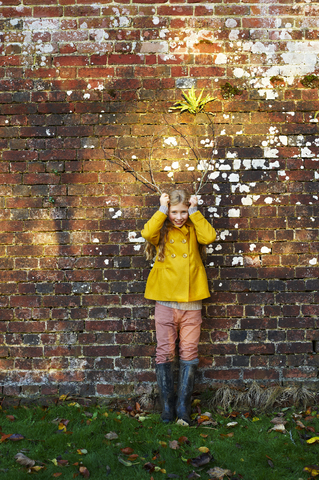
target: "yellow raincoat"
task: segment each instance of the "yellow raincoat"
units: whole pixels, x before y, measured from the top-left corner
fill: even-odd
[[[207,278],[204,266],[201,259],[198,247],[198,243],[207,245],[213,242],[216,238],[216,234],[215,230],[199,211],[190,215],[187,221],[181,228],[175,227],[169,230],[168,237],[165,247],[165,258],[163,262],[156,260],[148,278],[144,298],[161,301],[190,302],[200,300],[210,296]],[[167,215],[158,210],[145,225],[141,233],[144,238],[155,246],[157,250],[160,236],[160,231],[167,217]]]

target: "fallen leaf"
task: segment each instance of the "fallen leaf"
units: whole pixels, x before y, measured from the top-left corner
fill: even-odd
[[[169,442],[169,446],[170,448],[175,450],[180,448],[178,442],[179,441],[174,440]]]
[[[120,457],[118,457],[119,462],[123,464],[125,466],[129,467],[135,464],[137,463],[133,463],[130,461],[125,460]]]
[[[159,441],[159,444],[164,448],[168,447],[167,446],[167,443],[163,441]]]
[[[185,444],[183,443],[189,444],[189,441],[187,437],[185,436],[180,436],[178,440],[179,444]]]
[[[305,467],[304,467],[303,471],[306,471],[310,473],[312,477],[315,477],[319,475],[319,466],[317,465],[309,465]]]
[[[261,420],[257,417],[253,417],[252,421],[255,422]]]
[[[307,428],[305,426],[301,421],[297,420],[296,423],[298,429],[303,429]]]
[[[17,453],[14,458],[17,460],[15,461],[21,465],[28,467],[33,467],[35,464],[35,460],[33,460],[21,453]]]
[[[66,432],[67,428],[66,427],[63,423],[59,423],[58,428],[59,432],[60,431]]]
[[[13,422],[15,419],[16,418],[12,415],[6,415],[6,417],[8,420]]]
[[[200,424],[204,422],[211,421],[211,416],[203,415],[199,415],[201,416],[197,417],[197,421],[199,425]]]
[[[80,455],[84,455],[88,453],[89,452],[85,449],[77,449],[77,453]]]
[[[198,474],[194,471],[190,473],[187,478],[188,479],[190,480],[196,478],[200,478],[200,475]]]
[[[89,478],[90,476],[90,474],[88,470],[85,466],[81,466],[79,469],[79,471],[84,478]]]
[[[143,468],[149,472],[150,473],[154,472],[155,470],[156,465],[150,462],[148,462],[144,464]]]
[[[213,458],[211,454],[207,452],[208,453],[203,453],[197,457],[192,459],[191,458],[191,462],[192,466],[197,467],[199,467],[208,464]]]
[[[61,401],[64,401],[68,398],[69,394],[68,392],[68,394],[64,394],[59,397],[60,402]]]
[[[226,426],[229,427],[227,428],[233,427],[239,424],[237,423],[239,422],[229,422],[229,424],[228,422]]]
[[[319,443],[319,437],[317,436],[315,437],[313,437],[307,440],[307,444],[310,444]]]
[[[221,480],[225,477],[223,476],[231,476],[232,474],[232,472],[231,471],[227,469],[223,469],[219,467],[215,467],[213,468],[212,468],[207,472],[210,477],[212,477],[212,479],[216,479]]]
[[[220,434],[221,437],[226,437],[230,438],[234,436],[234,432],[231,432],[227,434]]]
[[[276,424],[280,424],[284,425],[288,422],[285,420],[284,421],[282,417],[276,417],[270,421],[272,423],[276,425]]]
[[[9,440],[14,441],[16,441],[23,440],[25,437],[19,434],[12,434],[9,438]]]
[[[183,420],[182,419],[178,419],[176,423],[178,425],[186,427],[189,427],[189,424]]]
[[[207,453],[209,452],[209,448],[204,446],[200,447],[199,446],[198,450],[203,453]]]
[[[284,424],[278,424],[276,425],[272,428],[269,430],[268,429],[268,433],[272,431],[278,432],[281,433],[286,433],[286,430]]]
[[[56,478],[62,475],[62,472],[57,472],[52,475],[52,476]]]
[[[55,466],[59,465],[57,463],[57,459],[55,458],[49,461],[51,461]]]
[[[122,447],[121,452],[126,455],[131,455],[134,451],[131,447],[125,447],[127,448],[123,448]]]
[[[208,436],[208,434],[204,434],[202,433],[199,435],[203,438],[207,438]]]
[[[129,461],[133,461],[137,459],[139,456],[138,454],[133,454],[129,456],[128,459]]]
[[[1,434],[1,438],[0,442],[2,443],[9,439],[12,435],[13,434]]]
[[[109,433],[105,435],[105,439],[106,438],[110,440],[117,439],[118,437],[118,435],[114,432],[109,432]]]
[[[30,468],[31,472],[37,472],[43,469],[45,467],[41,466],[34,466]]]
[[[67,466],[69,464],[68,460],[67,460],[59,459],[61,460],[57,460],[58,465],[61,466]]]
[[[102,414],[104,415],[102,416],[108,417],[108,413],[106,412]]]

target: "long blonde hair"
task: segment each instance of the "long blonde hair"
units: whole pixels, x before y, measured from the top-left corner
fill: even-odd
[[[165,257],[165,245],[167,241],[169,231],[173,228],[173,225],[167,217],[161,229],[160,236],[157,253],[155,246],[148,241],[146,242],[144,252],[148,261],[152,261],[156,255],[158,261],[163,262]],[[173,189],[169,194],[169,207],[182,203],[184,205],[188,208],[189,204],[190,195],[187,191],[180,189]],[[202,260],[206,260],[206,246],[198,244],[200,253]]]

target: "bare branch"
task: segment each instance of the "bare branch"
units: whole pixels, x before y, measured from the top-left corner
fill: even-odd
[[[162,193],[159,187],[151,182],[143,175],[135,170],[134,169],[127,161],[119,157],[112,155],[111,158],[106,158],[106,154],[105,157],[111,164],[114,164],[122,168],[124,172],[130,173],[135,179],[144,185],[151,190],[159,192],[160,194]]]

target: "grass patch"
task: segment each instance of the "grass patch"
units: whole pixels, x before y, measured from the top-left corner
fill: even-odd
[[[0,410],[1,439],[0,450],[0,474],[7,480],[25,480],[30,473],[35,473],[39,479],[59,478],[63,479],[88,478],[88,473],[94,480],[117,479],[142,480],[176,478],[182,479],[197,478],[193,472],[203,480],[214,478],[211,472],[214,467],[230,470],[225,478],[251,480],[293,480],[310,478],[310,473],[303,468],[318,463],[319,443],[308,444],[307,440],[319,435],[319,416],[318,407],[313,407],[301,413],[293,407],[256,415],[254,410],[239,412],[218,410],[205,417],[198,405],[194,408],[198,411],[192,427],[184,427],[176,424],[162,425],[159,415],[131,408],[127,405],[113,411],[104,407],[84,407],[68,401],[50,408],[32,407],[19,407]],[[20,452],[36,462],[34,467],[25,467],[16,462],[15,455]],[[210,454],[214,458],[203,466],[192,466],[192,458],[207,459]],[[275,416],[284,429],[284,433],[272,429],[276,424],[271,422]],[[24,436],[21,440],[10,439],[9,434]]]

